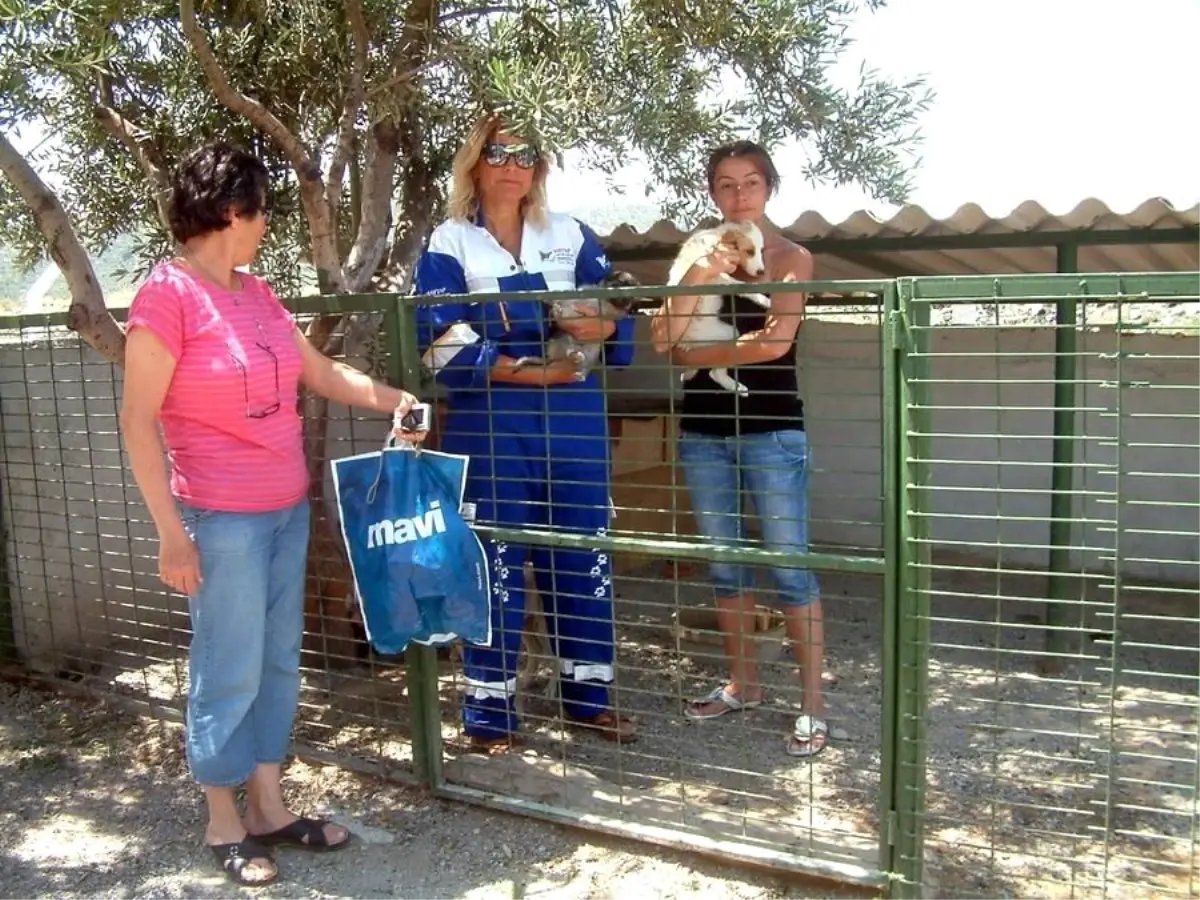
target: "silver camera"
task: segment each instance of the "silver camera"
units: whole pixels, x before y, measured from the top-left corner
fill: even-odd
[[[432,409],[430,404],[413,404],[410,410],[397,420],[397,424],[400,430],[409,433],[415,433],[429,430],[432,425]]]

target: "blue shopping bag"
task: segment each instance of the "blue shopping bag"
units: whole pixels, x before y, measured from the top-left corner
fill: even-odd
[[[489,573],[484,547],[461,513],[469,457],[389,444],[380,450],[333,461],[331,465],[343,539],[347,550],[367,636],[378,652],[391,655],[402,652],[410,641],[438,647],[461,638],[476,644],[490,644],[491,630]]]

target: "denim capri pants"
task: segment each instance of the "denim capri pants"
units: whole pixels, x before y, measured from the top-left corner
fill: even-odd
[[[301,647],[310,510],[308,499],[278,511],[241,513],[182,506],[182,522],[199,550],[202,584],[188,602],[193,634],[190,646],[186,746],[189,766],[196,781],[206,787],[234,787],[246,782],[258,764],[282,763],[286,755],[299,699]]]
[[[711,541],[734,545],[746,544],[742,500],[748,493],[761,522],[764,549],[776,551],[808,552],[808,511],[807,490],[810,465],[806,433],[799,429],[785,429],[770,432],[722,437],[684,431],[680,436],[679,455],[699,532]],[[806,606],[819,598],[819,582],[809,569],[774,566],[771,570],[781,606]],[[710,564],[710,576],[717,596],[723,598],[739,597],[755,589],[755,567],[715,561]]]

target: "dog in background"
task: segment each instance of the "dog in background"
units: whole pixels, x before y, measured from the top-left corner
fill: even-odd
[[[558,331],[546,341],[546,358],[524,357],[517,361],[515,368],[519,369],[532,365],[543,365],[562,360],[569,360],[577,368],[576,379],[583,382],[599,361],[603,346],[598,343],[581,343],[568,333]],[[594,312],[605,318],[618,319],[627,316],[636,305],[650,303],[646,298],[626,297],[596,298],[592,297],[563,299],[546,302],[550,305],[554,323],[580,317],[577,308],[584,308]],[[641,285],[637,279],[627,272],[616,270],[605,277],[600,287],[636,287]]]
[[[763,256],[763,235],[755,223],[724,223],[718,226],[695,232],[683,244],[670,269],[667,284],[676,286],[693,265],[717,248],[734,250],[740,257],[739,269],[752,276],[758,275],[765,271]],[[686,349],[728,342],[737,339],[737,329],[719,318],[722,301],[720,294],[700,295],[688,325],[676,345]],[[724,389],[745,395],[749,390],[729,375],[728,369],[720,367],[710,369],[711,378]],[[756,292],[734,291],[766,309],[770,309],[770,298]],[[724,273],[719,278],[720,283],[742,286],[746,283]],[[683,371],[682,380],[687,381],[697,374],[698,368]]]

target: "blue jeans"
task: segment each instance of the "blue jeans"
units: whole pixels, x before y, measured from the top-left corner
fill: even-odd
[[[193,632],[190,648],[186,746],[190,768],[196,781],[207,787],[234,787],[246,781],[259,763],[281,763],[286,756],[299,697],[299,672],[310,511],[307,499],[289,508],[261,513],[233,513],[182,505],[182,520],[200,555],[202,584],[188,603]]]
[[[764,549],[777,551],[808,552],[808,512],[807,491],[809,457],[805,431],[790,429],[725,438],[684,431],[680,436],[679,455],[699,531],[708,540],[732,545],[745,544],[742,498],[748,492],[761,522]],[[805,606],[819,599],[819,585],[815,574],[806,569],[777,566],[771,569],[782,606]],[[710,577],[718,598],[739,597],[755,589],[755,567],[719,562],[710,563]]]

